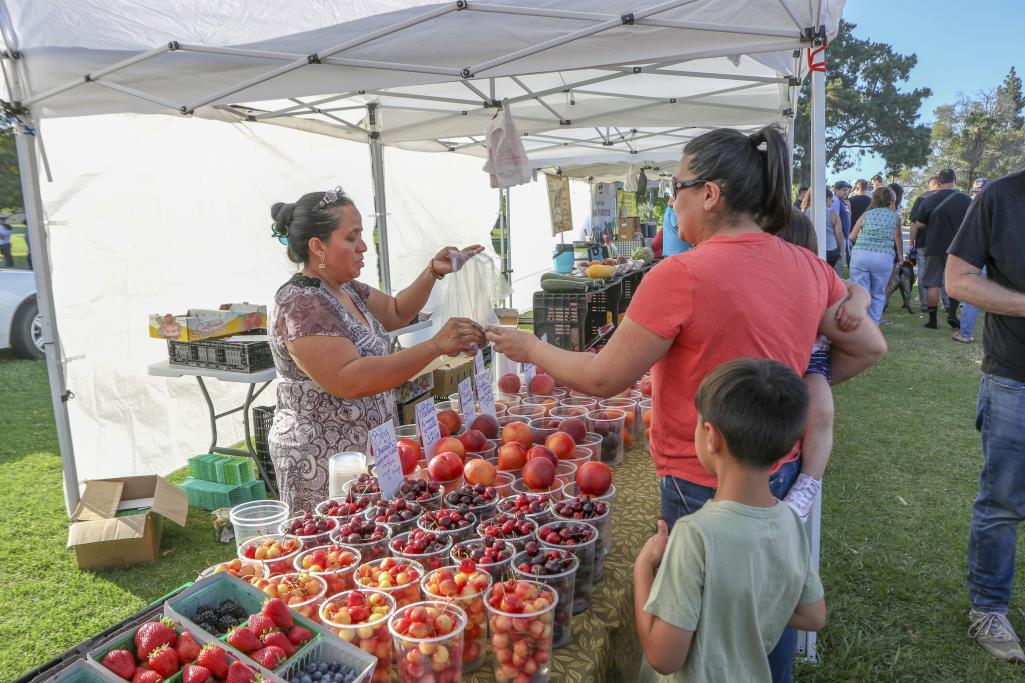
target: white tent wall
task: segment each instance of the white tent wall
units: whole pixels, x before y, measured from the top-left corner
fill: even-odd
[[[295,269],[270,233],[269,206],[275,201],[293,201],[305,192],[342,185],[361,207],[373,207],[367,146],[272,126],[234,124],[159,116],[112,115],[51,120],[42,129],[55,182],[42,185],[51,241],[54,291],[69,386],[76,398],[68,402],[79,480],[116,475],[167,473],[209,446],[208,415],[193,378],[168,379],[146,376],[147,364],[166,358],[166,343],[146,336],[146,315],[241,301],[270,304],[275,291]],[[214,406],[240,405],[245,385],[209,381]],[[222,421],[221,445],[243,438],[237,416]],[[370,252],[362,280],[377,286],[375,255]],[[273,385],[264,392],[258,403],[274,402]],[[369,232],[373,209],[364,213]]]

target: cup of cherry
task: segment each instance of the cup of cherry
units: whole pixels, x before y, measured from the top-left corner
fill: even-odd
[[[327,596],[331,596],[344,591],[354,588],[352,576],[356,568],[362,561],[359,551],[353,547],[337,544],[330,544],[304,550],[294,561],[294,567],[297,572],[306,572],[324,579],[327,585]]]
[[[393,641],[387,625],[388,617],[397,609],[394,599],[385,592],[368,589],[355,589],[338,594],[324,601],[320,608],[320,621],[342,640],[374,656],[377,660],[372,683],[391,683]]]
[[[426,681],[454,682],[462,680],[464,653],[464,632],[467,621],[465,612],[452,602],[425,601],[399,608],[389,619],[388,624],[394,643],[399,683],[422,683]]]
[[[622,461],[624,450],[624,435],[626,412],[622,410],[611,408],[603,408],[588,413],[586,418],[588,423],[589,430],[601,436],[600,453],[600,460],[610,466],[616,466]]]
[[[486,572],[496,581],[506,578],[512,557],[516,552],[515,547],[507,541],[493,537],[485,537],[462,542],[454,545],[450,552],[450,556],[453,562],[458,563],[465,559],[472,560],[479,569]]]
[[[551,503],[554,520],[582,520],[594,526],[598,531],[598,538],[595,549],[594,573],[593,578],[594,582],[600,582],[603,577],[603,559],[611,547],[611,508],[608,503],[586,495],[580,495],[573,498]]]
[[[383,524],[391,528],[393,535],[404,533],[416,527],[417,518],[424,513],[424,508],[421,504],[401,498],[390,500],[379,500],[370,505],[363,514],[364,518],[375,523]]]
[[[343,490],[346,494],[347,499],[351,501],[357,501],[363,498],[367,498],[372,502],[382,497],[380,485],[379,481],[376,477],[366,473],[361,473],[355,478],[347,482],[343,486]]]
[[[521,514],[540,525],[552,520],[551,506],[553,498],[549,493],[536,494],[519,493],[502,499],[498,505],[498,511],[513,514]]]
[[[493,584],[485,594],[485,603],[488,611],[489,629],[494,660],[494,672],[496,681],[507,681],[536,683],[547,682],[550,678],[554,628],[554,614],[559,598],[553,589],[539,582],[514,579]]]
[[[317,515],[307,511],[282,523],[279,528],[279,533],[292,535],[299,538],[305,547],[312,547],[325,544],[329,541],[331,532],[337,527],[337,520],[330,517]]]
[[[560,520],[547,523],[537,530],[538,545],[543,549],[553,548],[569,551],[578,558],[579,564],[576,574],[574,589],[573,614],[579,613],[589,608],[592,598],[594,561],[598,532],[595,527],[585,522]]]
[[[391,553],[394,557],[417,562],[429,570],[435,569],[447,564],[448,553],[453,545],[452,537],[419,528],[396,536],[390,542]]]
[[[486,612],[484,604],[484,593],[493,581],[487,572],[477,568],[472,560],[464,559],[458,565],[445,567],[429,572],[421,582],[421,589],[425,599],[453,603],[462,608],[466,615],[466,624],[463,641],[463,673],[472,673],[482,666],[487,656]]]
[[[559,648],[569,643],[572,638],[572,614],[575,579],[580,560],[569,551],[555,548],[541,548],[539,543],[532,541],[526,544],[526,549],[514,557],[511,565],[514,578],[542,582],[558,593],[558,602],[554,615],[553,648]]]
[[[344,498],[330,498],[318,504],[315,509],[317,515],[335,518],[346,518],[364,514],[373,502],[369,497],[361,497],[360,499],[351,501]]]
[[[242,560],[248,560],[265,567],[267,576],[292,572],[294,559],[304,547],[302,541],[294,536],[286,534],[253,537],[237,548],[238,557]]]
[[[539,525],[524,515],[500,512],[496,516],[482,522],[477,527],[477,534],[482,538],[495,538],[509,541],[518,551],[522,550],[527,542],[534,538]]]
[[[419,563],[395,557],[387,557],[369,562],[365,562],[358,567],[354,575],[355,584],[361,588],[370,588],[382,591],[390,595],[398,607],[402,607],[417,602],[421,599],[420,581],[425,572],[423,567]]]
[[[479,518],[472,512],[455,509],[446,508],[440,510],[428,511],[417,520],[417,527],[423,531],[433,533],[441,537],[450,537],[454,543],[469,539],[475,535],[474,531]]]
[[[405,480],[398,489],[397,496],[406,500],[416,502],[428,510],[440,509],[443,493],[441,483],[417,478]]]
[[[330,542],[350,546],[358,550],[364,562],[388,556],[388,542],[391,536],[391,529],[386,525],[377,523],[358,517],[348,518],[331,533]]]
[[[494,486],[486,486],[482,484],[467,484],[446,495],[444,499],[446,508],[471,512],[476,515],[479,520],[486,519],[495,513],[500,496]]]

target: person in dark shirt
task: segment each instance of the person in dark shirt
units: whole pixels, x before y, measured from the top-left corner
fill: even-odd
[[[867,180],[859,179],[854,183],[854,190],[849,196],[848,200],[850,207],[850,215],[851,225],[853,226],[861,216],[869,207],[871,203],[871,197],[868,190],[869,184]]]
[[[943,169],[938,175],[939,189],[921,202],[912,217],[911,242],[916,242],[917,231],[924,227],[929,227],[925,243],[925,251],[928,260],[919,284],[928,288],[927,300],[929,320],[924,327],[937,329],[937,309],[940,297],[940,290],[944,284],[944,273],[948,248],[963,219],[971,201],[967,195],[958,191],[956,185],[956,175],[952,169]],[[959,304],[954,297],[950,297],[947,309],[947,322],[955,329],[959,328],[957,309]]]
[[[923,228],[916,232],[912,230],[912,237],[909,241],[909,255],[914,256],[916,260],[916,272],[920,305],[920,309],[923,313],[928,311],[927,300],[927,290],[921,283],[927,261],[924,247],[927,230]],[[939,188],[938,176],[932,175],[927,182],[927,190],[918,196],[913,203],[908,216],[909,217],[915,214],[922,201]],[[941,289],[941,297],[944,307],[948,307],[948,301],[945,289]]]
[[[802,209],[802,204],[804,197],[807,193],[809,188],[806,186],[802,185],[798,187],[796,198],[793,203],[794,208],[801,212]]]
[[[971,605],[969,635],[993,656],[1010,661],[1025,662],[1025,654],[1007,616],[1014,578],[1018,526],[1025,518],[1025,436],[1025,219],[1025,169],[989,183],[974,199],[950,246],[946,274],[950,296],[972,304],[986,311],[983,340],[982,382],[978,397],[976,424],[981,433],[983,467],[978,495],[974,503],[968,543],[968,588]]]

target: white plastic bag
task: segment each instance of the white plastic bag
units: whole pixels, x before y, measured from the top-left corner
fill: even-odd
[[[453,272],[443,282],[444,290],[440,304],[432,316],[435,334],[450,318],[457,317],[469,318],[484,328],[490,325],[497,325],[499,321],[494,311],[494,306],[508,296],[508,286],[491,257],[483,252],[467,259],[464,253],[452,249],[449,254],[453,267]],[[469,355],[476,355],[477,348],[462,350]]]
[[[495,113],[488,125],[486,132],[488,158],[482,170],[490,174],[490,183],[492,188],[504,188],[529,182],[532,176],[532,170],[518,129],[512,117],[508,103],[503,101],[501,109]]]

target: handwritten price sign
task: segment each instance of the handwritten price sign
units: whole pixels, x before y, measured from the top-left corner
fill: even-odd
[[[416,422],[423,446],[425,455],[428,460],[433,456],[436,443],[441,440],[440,427],[437,418],[437,412],[433,399],[429,398],[416,405]]]
[[[401,462],[397,447],[394,423],[390,420],[370,431],[370,440],[372,451],[375,457],[375,473],[380,483],[382,494],[385,498],[393,498],[403,480]]]
[[[464,424],[469,425],[473,422],[475,415],[474,409],[475,401],[472,383],[474,381],[470,378],[466,378],[458,384],[458,390],[460,409],[463,419]]]
[[[485,370],[483,355],[482,351],[478,350],[474,360],[475,366],[475,375],[478,375]]]
[[[535,377],[536,373],[536,369],[533,363],[522,363],[522,369],[526,383],[529,386],[531,380]]]
[[[489,371],[485,370],[480,372],[476,376],[477,395],[481,413],[497,416],[492,379]]]

